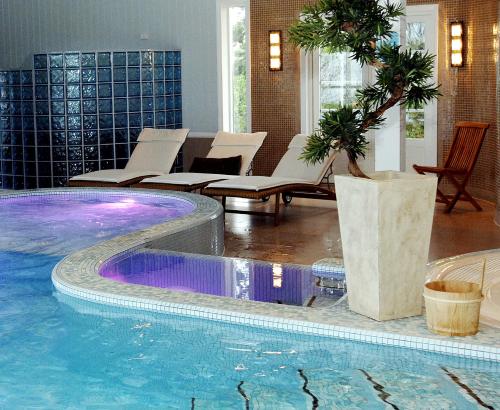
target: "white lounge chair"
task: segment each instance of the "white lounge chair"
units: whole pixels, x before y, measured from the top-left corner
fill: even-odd
[[[279,225],[280,195],[283,195],[285,202],[289,202],[287,198],[294,196],[336,200],[334,189],[322,187],[321,184],[338,152],[332,151],[327,159],[314,165],[305,163],[300,157],[307,142],[308,136],[300,134],[294,137],[290,143],[286,152],[270,177],[264,176],[244,176],[212,183],[202,190],[203,194],[221,197],[225,209],[226,197],[238,197],[252,199],[264,199],[275,194],[275,208],[273,213],[265,212],[224,209],[229,212],[257,215],[273,216],[275,225]]]
[[[111,169],[92,172],[72,177],[69,181],[69,186],[74,187],[127,187],[138,182],[144,178],[169,173],[173,165],[178,153],[184,142],[189,132],[189,129],[157,129],[145,128],[140,134],[138,138],[138,143],[133,152],[124,169]]]
[[[249,170],[252,161],[258,150],[261,146],[267,134],[266,132],[248,133],[238,133],[218,132],[213,140],[211,148],[206,158],[227,158],[241,155],[241,162],[240,175],[245,175]],[[206,173],[182,172],[144,179],[132,187],[139,188],[162,189],[169,190],[184,191],[188,192],[203,188],[211,182],[235,178],[239,175],[233,175]]]

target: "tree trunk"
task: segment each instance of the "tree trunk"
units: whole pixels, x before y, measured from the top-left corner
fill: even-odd
[[[350,174],[356,177],[365,178],[370,179],[359,167],[356,160],[348,153],[349,162],[348,167]]]

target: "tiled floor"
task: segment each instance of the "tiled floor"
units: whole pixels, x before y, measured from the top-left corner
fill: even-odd
[[[278,262],[287,262],[309,264],[326,257],[341,257],[341,249],[337,211],[333,202],[329,203],[330,208],[320,207],[301,206],[293,203],[284,210],[280,226],[274,227],[271,218],[226,213],[225,256],[242,257]],[[484,212],[477,212],[468,203],[459,203],[451,214],[444,214],[442,205],[437,203],[431,242],[429,260],[433,260],[464,253],[500,247],[500,228],[494,224],[494,204],[482,201]],[[249,204],[241,200],[228,201],[228,206],[233,206],[258,208],[273,207],[272,203],[264,204],[256,202]]]

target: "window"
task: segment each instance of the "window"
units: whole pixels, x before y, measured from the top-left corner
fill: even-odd
[[[220,118],[219,123],[219,128],[232,132],[245,132],[250,130],[250,90],[248,29],[249,25],[248,6],[246,0],[220,0],[220,4],[219,69],[220,94],[219,103]]]

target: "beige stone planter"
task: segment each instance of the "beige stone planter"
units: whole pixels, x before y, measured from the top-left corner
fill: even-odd
[[[348,293],[349,306],[351,310],[379,321],[389,320],[422,314],[422,295],[434,212],[437,177],[395,172],[378,172],[370,175],[371,180],[344,175],[335,176],[335,180]]]

